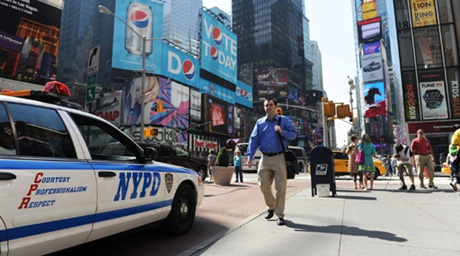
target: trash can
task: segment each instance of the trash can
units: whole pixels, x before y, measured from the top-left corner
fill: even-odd
[[[310,161],[311,181],[312,197],[317,196],[325,197],[330,195],[330,192],[332,192],[332,196],[336,196],[336,189],[333,156],[332,152],[329,148],[322,146],[317,146],[312,149],[310,156]]]

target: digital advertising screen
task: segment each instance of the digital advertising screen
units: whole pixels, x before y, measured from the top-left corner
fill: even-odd
[[[209,132],[214,132],[228,135],[228,125],[229,127],[228,121],[229,121],[228,105],[226,102],[219,99],[213,96],[206,94],[204,97],[205,103],[204,107],[205,117],[204,123],[206,123],[206,130]]]
[[[142,70],[143,39],[139,36],[145,36],[147,40],[145,41],[146,67],[149,73],[158,73],[161,66],[162,57],[161,56],[162,52],[163,22],[163,3],[157,1],[139,0],[135,2],[128,0],[116,0],[115,9],[115,14],[126,22],[128,26],[114,17],[114,36],[113,43],[112,66],[114,68],[129,70]]]
[[[369,19],[368,20],[358,21],[358,37],[359,43],[365,43],[377,41],[381,39],[382,37],[381,24],[381,20],[380,16],[375,18]]]
[[[372,83],[364,84],[364,94],[365,104],[364,108],[365,112],[365,118],[377,117],[378,115],[382,116],[386,116],[386,108],[385,89],[384,82],[376,82]]]
[[[234,33],[222,23],[215,18],[208,12],[203,10],[202,13],[201,36],[201,68],[222,78],[236,85],[237,73],[237,38],[235,33]]]
[[[283,68],[276,68],[270,67],[266,69],[259,69],[256,71],[257,77],[257,83],[258,95],[262,98],[270,98],[270,97],[279,99],[280,98],[288,98],[288,74],[287,69]]]
[[[56,71],[62,10],[37,0],[23,1],[0,0],[0,76],[4,78],[44,85],[48,81],[56,80]]]
[[[361,7],[362,19],[365,20],[377,17],[377,3],[374,1],[369,1],[367,2],[363,2],[361,5]]]
[[[361,56],[362,71],[363,77],[363,81],[366,83],[379,80],[383,80],[383,68],[382,57],[380,52],[376,53]]]

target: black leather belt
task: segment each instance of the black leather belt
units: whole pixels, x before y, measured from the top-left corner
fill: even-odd
[[[271,156],[275,156],[284,153],[282,152],[279,152],[275,153],[263,153],[263,155],[271,157]]]

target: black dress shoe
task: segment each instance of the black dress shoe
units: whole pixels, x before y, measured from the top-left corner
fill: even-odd
[[[278,218],[277,223],[277,224],[281,226],[281,225],[285,225],[285,221],[284,218]]]
[[[268,210],[266,216],[265,214],[265,219],[271,219],[274,215],[274,210]]]

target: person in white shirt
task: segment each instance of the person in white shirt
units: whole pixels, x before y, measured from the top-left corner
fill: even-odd
[[[407,187],[405,183],[403,172],[404,168],[409,176],[411,183],[409,190],[415,190],[413,171],[412,173],[411,151],[408,145],[397,144],[395,148],[396,153],[397,165],[396,165],[398,172],[399,177],[402,183],[402,187],[398,190],[407,190]]]

